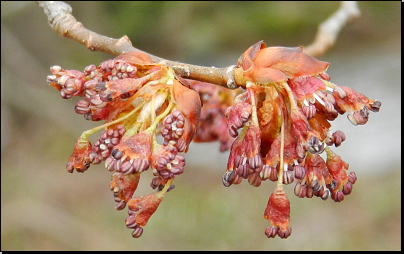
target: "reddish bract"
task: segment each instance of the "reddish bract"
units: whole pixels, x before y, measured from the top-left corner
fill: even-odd
[[[173,86],[173,94],[177,109],[182,112],[185,117],[184,128],[184,132],[182,136],[178,141],[177,147],[180,152],[187,152],[189,144],[195,136],[199,121],[202,104],[198,93],[190,87],[190,85],[183,79],[176,80],[175,78]]]
[[[278,228],[277,233],[282,238],[287,238],[291,232],[291,228],[289,228],[290,214],[290,203],[287,197],[285,192],[281,189],[277,187],[270,197],[266,208],[264,214],[264,219],[268,219],[273,227]]]
[[[302,47],[289,48],[283,47],[266,47],[265,43],[261,41],[255,44],[242,54],[238,61],[238,66],[244,70],[244,76],[251,81],[265,84],[284,81],[302,76],[312,76],[326,71],[328,67],[329,63],[323,62],[316,59],[303,53]]]
[[[117,203],[116,208],[117,210],[121,210],[125,208],[126,204],[132,197],[137,188],[140,178],[140,174],[131,174],[127,175],[119,172],[114,172],[112,175],[111,179],[110,188],[113,192],[114,194],[114,198]]]
[[[131,212],[131,213],[135,214],[135,221],[138,225],[143,226],[145,226],[150,218],[154,213],[157,209],[161,202],[164,196],[160,195],[158,194],[160,193],[154,193],[148,195],[132,198],[134,199],[129,200],[128,205],[128,207]]]
[[[92,150],[92,146],[90,142],[88,141],[83,140],[79,138],[75,145],[73,153],[70,157],[66,168],[68,172],[72,173],[75,168],[77,172],[78,172],[82,173],[87,170],[91,163],[90,154]]]

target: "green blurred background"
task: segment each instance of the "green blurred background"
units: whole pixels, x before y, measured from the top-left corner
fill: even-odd
[[[99,52],[92,52],[73,40],[60,37],[48,26],[46,16],[34,2],[1,2],[1,250],[401,250],[401,6],[401,2],[358,2],[362,16],[342,29],[335,46],[318,59],[330,62],[329,73],[333,82],[339,85],[351,87],[372,99],[378,98],[383,104],[379,114],[371,113],[369,123],[355,127],[342,115],[333,124],[335,130],[341,129],[348,137],[342,146],[333,150],[350,164],[350,170],[356,172],[358,179],[353,191],[341,204],[316,198],[302,200],[293,195],[293,185],[285,187],[291,203],[291,226],[294,232],[287,240],[266,238],[264,232],[269,223],[263,219],[263,212],[275,184],[266,180],[259,188],[252,187],[245,181],[229,188],[222,187],[221,179],[226,167],[228,153],[218,153],[219,144],[193,144],[186,156],[187,163],[184,174],[175,179],[176,188],[168,194],[145,228],[141,238],[133,239],[125,225],[126,211],[115,212],[112,192],[108,189],[111,174],[101,165],[93,166],[83,174],[67,174],[65,166],[77,139],[82,132],[97,125],[74,113],[76,99],[62,100],[55,89],[47,85],[46,78],[52,65],[81,70],[89,64],[97,64],[113,57]],[[236,64],[238,57],[251,45],[262,39],[269,46],[297,46],[311,44],[319,25],[339,8],[340,2],[112,2],[69,2],[73,8],[73,15],[89,29],[107,36],[117,38],[127,34],[135,47],[164,58],[200,65],[222,67]],[[137,196],[150,193],[151,171],[143,173]]]

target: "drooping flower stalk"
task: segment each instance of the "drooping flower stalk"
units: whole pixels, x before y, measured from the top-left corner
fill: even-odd
[[[278,176],[277,187],[278,189],[282,189],[283,187],[283,183],[284,165],[284,121],[282,120],[281,127],[280,136],[280,155],[279,153],[280,159]],[[283,117],[280,118],[283,119],[283,118]]]

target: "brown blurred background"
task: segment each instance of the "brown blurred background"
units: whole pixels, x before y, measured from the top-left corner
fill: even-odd
[[[219,144],[193,144],[186,156],[187,163],[184,174],[175,179],[176,188],[168,194],[145,228],[141,238],[133,239],[125,225],[126,211],[115,212],[112,192],[108,189],[111,174],[101,165],[93,166],[83,174],[66,172],[65,167],[77,139],[82,132],[97,125],[74,113],[76,99],[62,100],[55,89],[47,85],[46,78],[52,65],[81,70],[89,64],[98,64],[112,57],[101,52],[92,52],[73,40],[60,37],[48,26],[46,16],[34,2],[2,2],[1,7],[1,250],[401,250],[401,2],[358,2],[362,16],[342,29],[335,46],[318,59],[330,62],[329,72],[332,82],[342,86],[349,86],[371,98],[380,100],[383,104],[379,113],[371,113],[369,122],[363,126],[354,126],[342,115],[333,124],[335,130],[342,130],[348,137],[341,147],[332,149],[350,164],[350,171],[355,171],[358,177],[352,193],[341,203],[316,198],[300,199],[293,195],[293,185],[285,187],[291,203],[291,226],[294,232],[287,240],[266,238],[264,232],[269,223],[263,219],[263,212],[275,184],[266,180],[259,188],[251,187],[246,181],[226,189],[221,182],[226,166],[228,153],[219,154]],[[319,24],[339,8],[340,2],[113,2],[71,2],[74,16],[88,28],[98,33],[116,38],[127,34],[135,47],[165,58],[199,65],[223,67],[235,64],[240,54],[257,41],[264,40],[268,46],[297,46],[311,44]],[[137,196],[150,193],[151,171],[143,173]]]

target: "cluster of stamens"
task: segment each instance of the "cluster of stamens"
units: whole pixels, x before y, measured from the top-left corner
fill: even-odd
[[[193,142],[205,142],[220,141],[220,153],[229,150],[233,141],[233,137],[228,132],[228,122],[226,116],[229,112],[227,110],[232,105],[233,99],[240,92],[237,90],[232,90],[219,86],[210,83],[194,81],[189,81],[193,88],[198,92],[203,104],[201,111],[199,125]]]
[[[105,120],[109,117],[114,108],[113,104],[118,101],[126,99],[135,93],[130,90],[120,93],[117,91],[112,91],[108,88],[113,82],[121,79],[134,78],[138,78],[137,66],[121,60],[106,60],[98,68],[94,65],[86,66],[83,72],[75,70],[65,70],[58,66],[52,66],[50,71],[54,74],[48,76],[47,81],[52,85],[59,90],[63,99],[68,99],[74,96],[81,96],[84,98],[76,103],[75,109],[76,113],[84,115],[85,119],[94,121]],[[114,103],[111,103],[113,94],[115,96]]]
[[[175,145],[176,141],[168,141],[168,144],[164,145],[159,145],[152,157],[152,164],[154,169],[154,173],[165,179],[171,178],[175,176],[183,173],[184,168],[185,164],[185,160],[184,156],[178,153],[179,152]]]
[[[230,135],[234,138],[238,136],[238,134],[237,130],[241,128],[247,122],[250,117],[252,109],[250,104],[243,102],[237,102],[239,103],[235,103],[232,107],[228,107],[225,112],[225,115],[228,119],[228,131]]]
[[[126,130],[123,125],[119,125],[114,129],[108,129],[103,132],[100,136],[98,140],[94,143],[93,150],[93,152],[89,154],[93,164],[98,164],[102,162],[100,161],[104,161],[110,156],[111,152],[115,146],[119,144],[123,135],[125,134]]]
[[[176,144],[179,138],[183,135],[184,131],[183,126],[184,128],[184,123],[185,119],[182,113],[178,110],[174,109],[172,113],[164,118],[162,125],[161,134],[164,139],[164,143],[162,144],[166,145],[170,142],[174,143]]]

